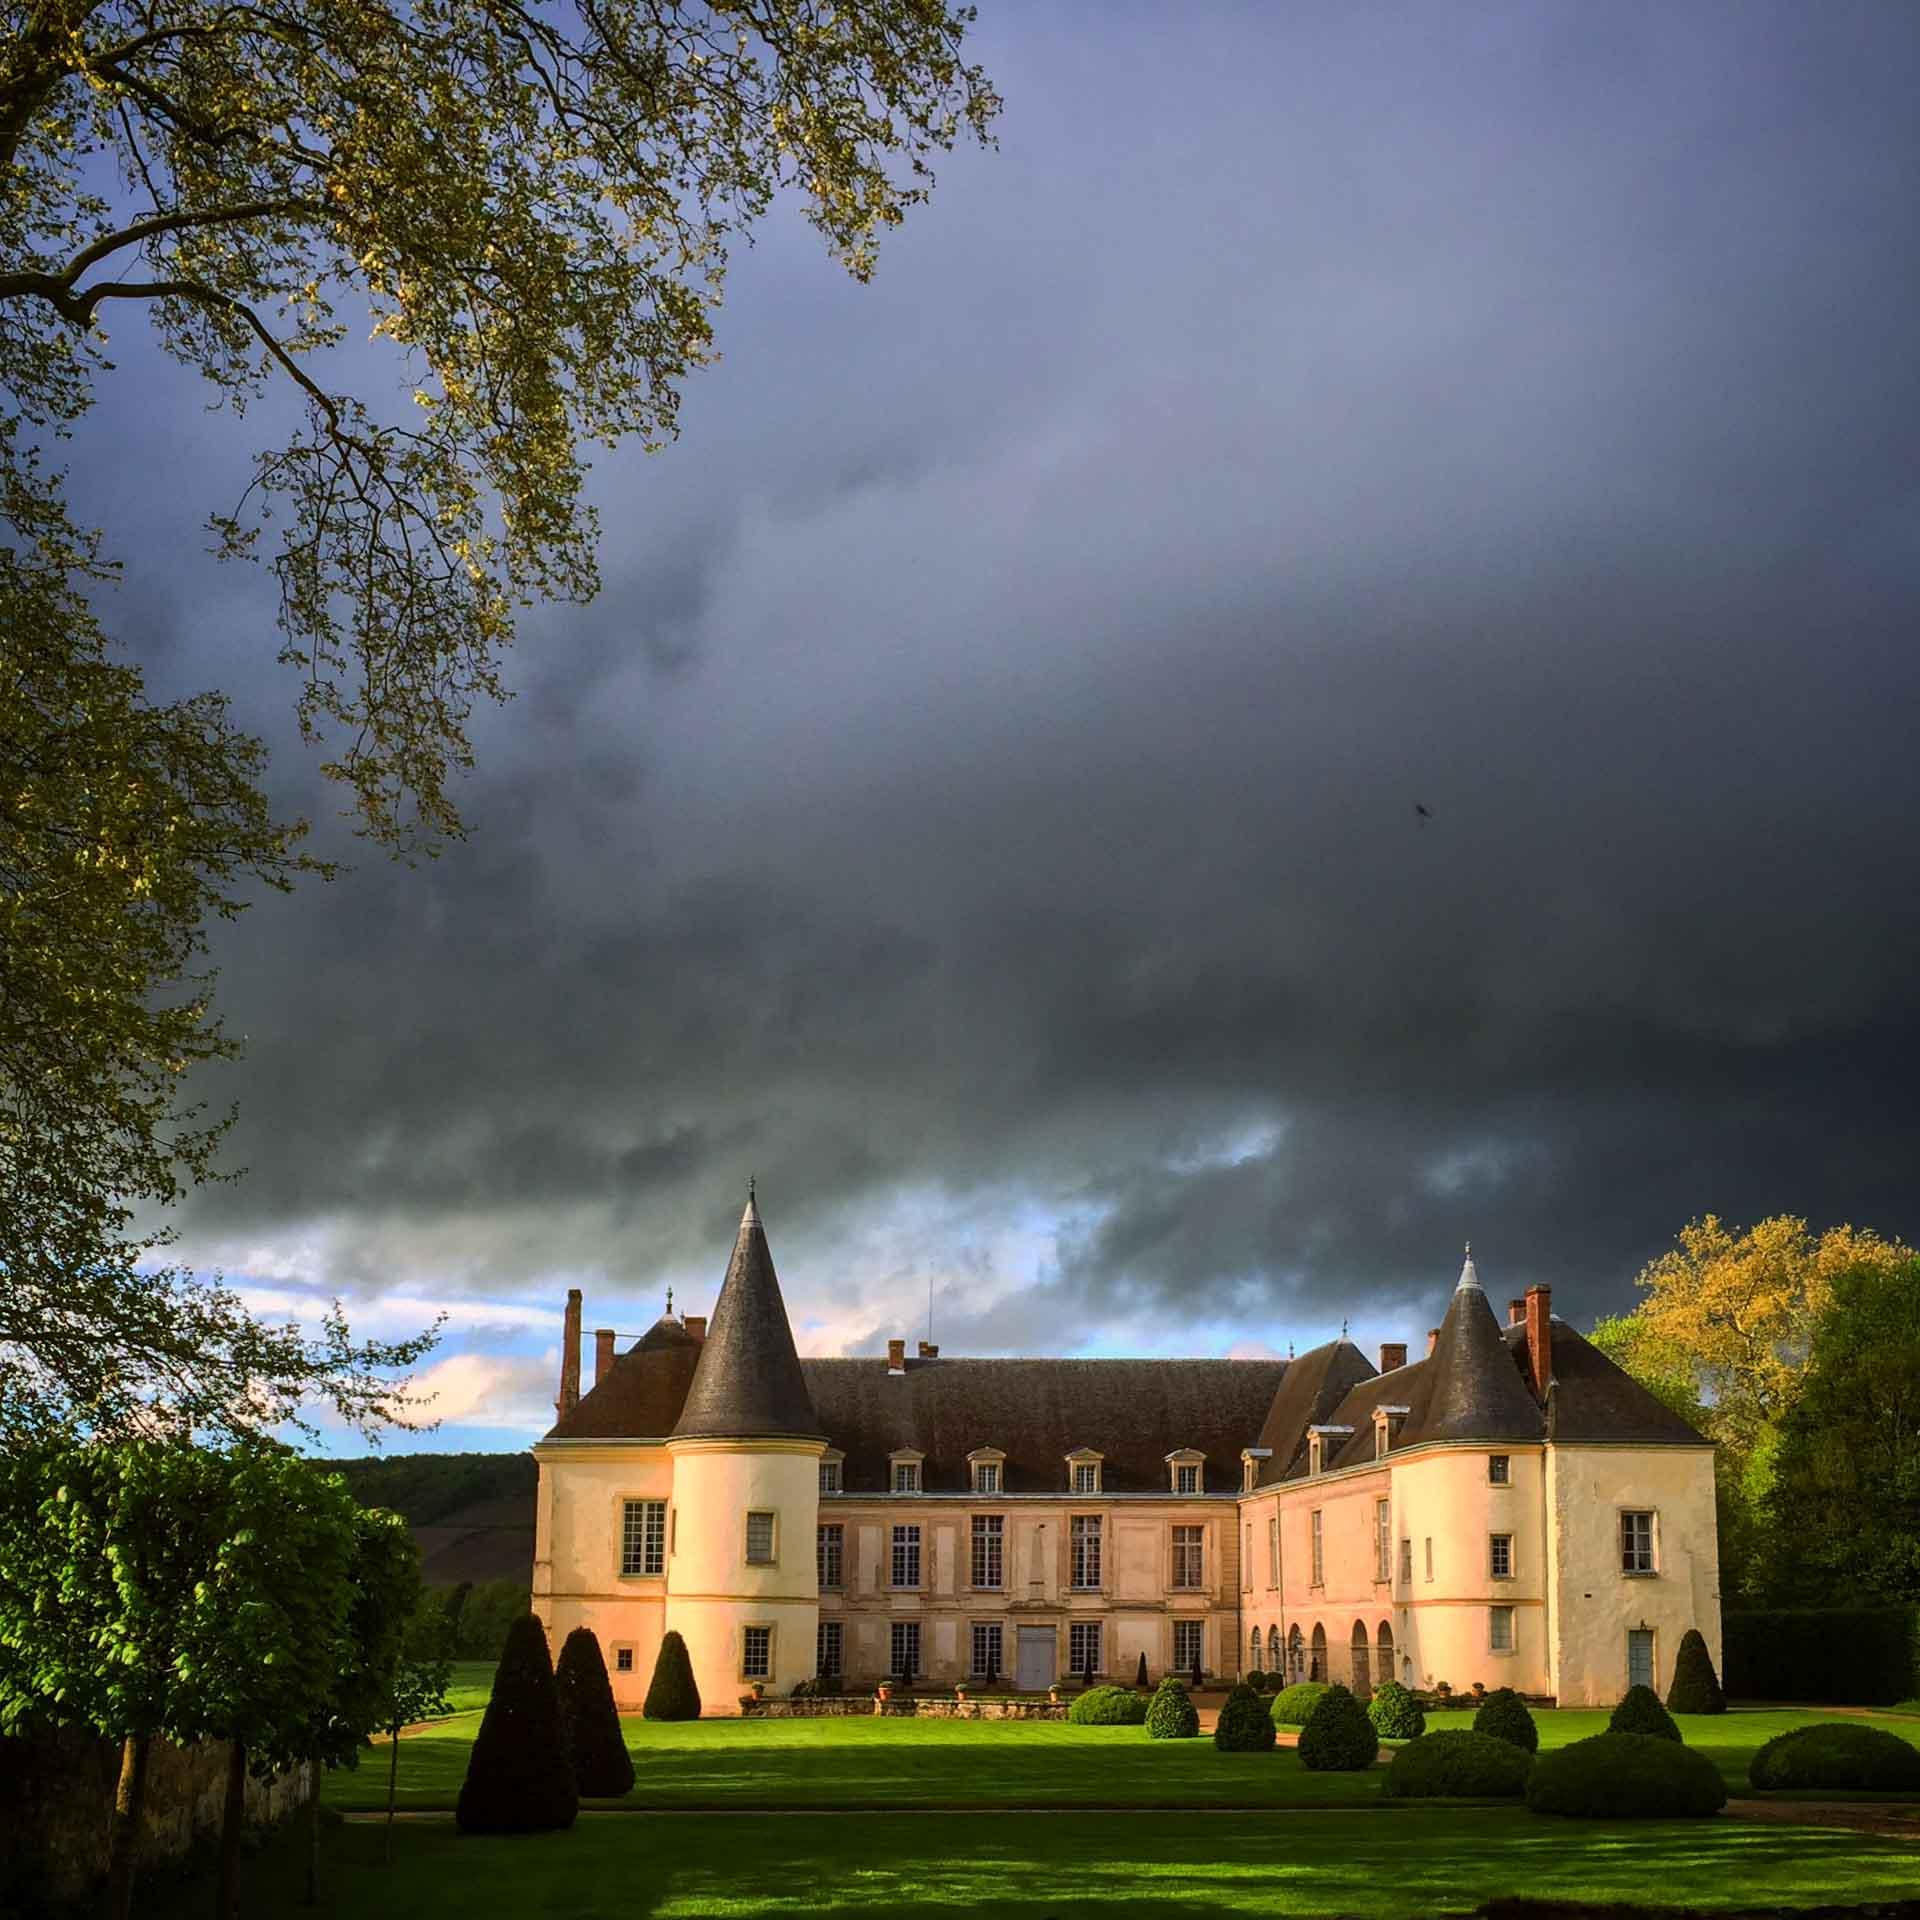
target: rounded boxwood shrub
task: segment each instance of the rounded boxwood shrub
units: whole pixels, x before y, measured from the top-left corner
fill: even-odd
[[[1276,1742],[1276,1730],[1264,1702],[1252,1686],[1244,1682],[1233,1689],[1219,1712],[1214,1737],[1216,1748],[1222,1751],[1243,1752],[1263,1752],[1272,1750]]]
[[[1297,1750],[1304,1765],[1315,1771],[1357,1771],[1373,1766],[1379,1751],[1379,1738],[1363,1706],[1345,1685],[1335,1684],[1327,1688],[1320,1700],[1315,1704],[1301,1732]]]
[[[1257,1692],[1263,1690],[1266,1682],[1266,1675],[1263,1669],[1256,1667],[1247,1670],[1243,1677],[1244,1683]]]
[[[1536,1812],[1600,1818],[1704,1817],[1718,1812],[1729,1796],[1718,1769],[1705,1755],[1660,1735],[1610,1731],[1537,1756],[1526,1791],[1527,1805]]]
[[[1368,1715],[1380,1739],[1413,1740],[1425,1733],[1425,1714],[1412,1693],[1399,1682],[1388,1680],[1376,1688],[1367,1707]]]
[[[1698,1629],[1689,1629],[1682,1638],[1676,1657],[1674,1675],[1666,1703],[1669,1713],[1716,1714],[1726,1711],[1726,1696],[1715,1670],[1704,1638]]]
[[[1609,1732],[1648,1735],[1679,1744],[1684,1742],[1678,1726],[1650,1686],[1633,1685],[1614,1710],[1609,1721]]]
[[[1502,1687],[1489,1694],[1476,1713],[1471,1730],[1506,1742],[1529,1753],[1538,1750],[1538,1731],[1531,1714],[1514,1689]]]
[[[631,1790],[634,1782],[633,1765],[623,1739],[611,1687],[598,1641],[591,1629],[581,1625],[568,1634],[554,1673],[563,1735],[580,1795],[620,1798]]]
[[[1533,1763],[1529,1753],[1515,1744],[1488,1734],[1453,1728],[1415,1738],[1395,1754],[1382,1788],[1385,1797],[1424,1798],[1463,1797],[1516,1797],[1524,1792]]]
[[[1279,1726],[1304,1726],[1313,1709],[1329,1690],[1327,1683],[1309,1681],[1297,1683],[1286,1688],[1274,1697],[1270,1709],[1271,1718]]]
[[[1799,1728],[1766,1741],[1754,1755],[1749,1765],[1749,1782],[1756,1788],[1834,1788],[1889,1792],[1920,1792],[1920,1750],[1898,1735],[1868,1725],[1830,1722]]]
[[[701,1703],[684,1640],[677,1630],[669,1630],[663,1637],[642,1711],[645,1719],[660,1721],[692,1720],[701,1717]]]
[[[523,1833],[571,1828],[577,1815],[577,1789],[562,1730],[559,1701],[544,1628],[538,1618],[527,1613],[509,1628],[481,1726],[474,1742],[456,1808],[456,1825],[464,1833]]]
[[[1104,1685],[1087,1689],[1071,1702],[1067,1717],[1071,1723],[1085,1725],[1139,1725],[1145,1721],[1149,1709],[1146,1697],[1130,1688],[1113,1685]]]
[[[1160,1684],[1147,1709],[1144,1722],[1148,1736],[1156,1739],[1195,1738],[1199,1731],[1198,1715],[1185,1689],[1175,1677],[1167,1676]]]

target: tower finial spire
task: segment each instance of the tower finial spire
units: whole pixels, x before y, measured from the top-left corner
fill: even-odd
[[[666,1290],[666,1315],[671,1318],[673,1308],[673,1290],[670,1284]]]
[[[1479,1290],[1480,1284],[1474,1262],[1471,1255],[1471,1244],[1467,1241],[1463,1266],[1457,1285],[1456,1291]]]

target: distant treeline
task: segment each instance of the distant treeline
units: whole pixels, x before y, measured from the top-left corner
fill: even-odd
[[[325,1471],[343,1475],[354,1498],[364,1506],[384,1507],[398,1513],[413,1527],[431,1526],[477,1503],[501,1498],[526,1500],[530,1519],[537,1486],[537,1464],[529,1452],[392,1455],[314,1463]]]

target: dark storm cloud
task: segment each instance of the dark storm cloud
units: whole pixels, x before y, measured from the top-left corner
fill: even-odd
[[[602,601],[528,620],[512,707],[480,723],[473,840],[416,871],[379,865],[256,911],[223,946],[247,1180],[190,1206],[188,1247],[239,1265],[313,1239],[318,1274],[356,1287],[506,1291],[565,1272],[647,1295],[663,1274],[716,1272],[746,1171],[759,1172],[796,1310],[848,1344],[871,1346],[939,1289],[948,1344],[1056,1346],[1117,1324],[1173,1346],[1198,1323],[1280,1339],[1380,1305],[1424,1315],[1471,1235],[1491,1287],[1550,1278],[1579,1316],[1624,1303],[1630,1273],[1693,1213],[1792,1210],[1915,1234],[1915,615],[1920,612],[1920,365],[1913,350],[1920,29],[1899,9],[1708,7],[1145,9],[989,16],[984,51],[1009,100],[1001,154],[955,162],[866,290],[843,285],[790,225],[737,264],[716,368],[689,393],[685,443],[661,460],[605,459]],[[205,668],[265,726],[291,692],[263,666],[257,593],[163,557],[174,509],[128,492],[144,605],[168,676]],[[188,397],[147,430],[210,443]]]

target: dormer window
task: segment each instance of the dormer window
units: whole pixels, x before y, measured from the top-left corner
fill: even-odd
[[[1076,1495],[1098,1495],[1102,1490],[1103,1455],[1090,1449],[1077,1449],[1066,1457],[1069,1490]]]
[[[990,1447],[977,1449],[967,1455],[973,1492],[982,1495],[997,1496],[1004,1491],[1004,1467],[1005,1455],[1002,1450]]]
[[[1196,1496],[1203,1492],[1205,1455],[1197,1450],[1185,1447],[1164,1456],[1170,1472],[1170,1489],[1175,1495]]]
[[[917,1450],[904,1449],[890,1454],[890,1470],[889,1485],[894,1494],[916,1494],[922,1491],[922,1469],[924,1455]]]
[[[1242,1450],[1241,1459],[1243,1477],[1242,1492],[1253,1493],[1257,1488],[1261,1463],[1271,1457],[1272,1450],[1267,1448],[1248,1448]]]
[[[837,1494],[843,1491],[843,1476],[844,1454],[836,1449],[830,1449],[822,1454],[819,1464],[819,1493],[824,1494]]]
[[[1318,1431],[1311,1431],[1308,1437],[1308,1474],[1317,1476],[1323,1471],[1324,1461],[1324,1446],[1322,1437]]]
[[[1373,1412],[1375,1443],[1374,1458],[1383,1460],[1398,1437],[1401,1426],[1409,1411],[1408,1407],[1384,1404],[1375,1407]]]
[[[1323,1472],[1344,1441],[1351,1437],[1354,1430],[1351,1426],[1331,1425],[1313,1425],[1308,1428],[1308,1470],[1310,1475],[1317,1475]]]

